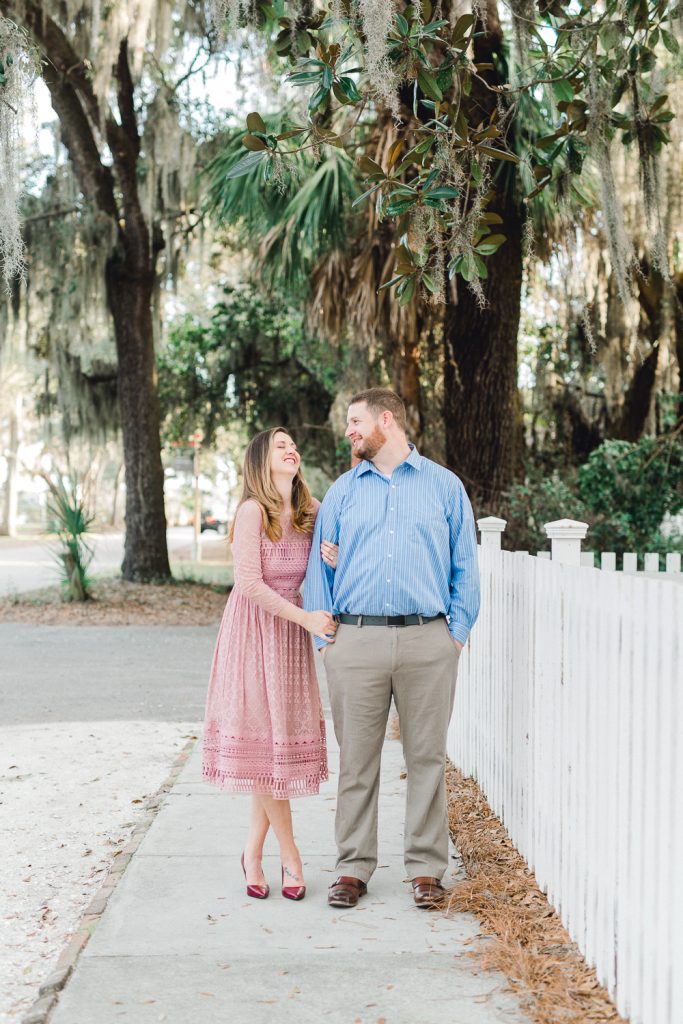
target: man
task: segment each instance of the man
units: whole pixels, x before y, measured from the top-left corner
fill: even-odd
[[[339,875],[329,890],[328,903],[338,908],[356,905],[377,865],[377,814],[381,753],[392,694],[398,711],[407,773],[405,864],[417,906],[427,907],[444,891],[440,883],[448,864],[448,832],[444,770],[447,730],[452,711],[459,655],[480,609],[475,527],[471,507],[462,483],[452,472],[423,457],[407,442],[405,409],[399,397],[389,389],[373,388],[351,398],[346,434],[359,463],[331,486],[319,511],[304,588],[305,608],[331,610],[339,624],[334,643],[315,637],[324,658],[336,735],[340,746],[340,771],[335,829]],[[325,566],[320,557],[321,543],[339,544],[337,570]]]

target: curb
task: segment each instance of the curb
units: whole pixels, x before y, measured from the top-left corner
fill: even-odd
[[[135,827],[127,844],[114,854],[114,860],[99,890],[85,909],[80,921],[66,946],[62,951],[52,972],[40,986],[38,998],[21,1019],[21,1024],[46,1024],[48,1016],[58,1002],[58,994],[62,990],[74,969],[80,955],[106,909],[108,901],[117,886],[133,856],[153,822],[166,796],[175,783],[190,755],[198,737],[193,737],[185,745],[174,761],[168,775],[155,794],[146,801],[143,807],[143,818]]]

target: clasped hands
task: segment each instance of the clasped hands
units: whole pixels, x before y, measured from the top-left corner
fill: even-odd
[[[306,629],[313,634],[319,636],[328,643],[334,643],[337,627],[337,623],[329,612],[322,610],[308,612]],[[336,569],[339,549],[337,544],[327,541],[322,541],[320,548],[321,556],[324,562],[333,569]]]

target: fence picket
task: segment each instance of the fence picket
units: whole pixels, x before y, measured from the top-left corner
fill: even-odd
[[[636,1024],[676,1024],[683,1019],[683,972],[673,967],[683,960],[683,873],[679,867],[683,830],[680,797],[683,780],[683,648],[683,590],[677,583],[635,574],[634,556],[624,555],[624,573],[616,573],[614,553],[603,553],[600,569],[565,565],[523,553],[481,548],[482,606],[480,620],[461,659],[454,716],[449,729],[449,753],[457,765],[477,780],[569,930],[615,1000],[620,1013]]]

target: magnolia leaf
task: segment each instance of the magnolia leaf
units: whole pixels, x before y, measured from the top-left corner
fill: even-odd
[[[414,255],[410,249],[405,244],[401,244],[396,250],[396,255],[395,260],[396,266],[402,265],[408,267],[400,273],[408,274],[412,272],[415,266],[415,262]]]
[[[498,214],[494,212],[488,212],[483,214],[480,220],[485,224],[491,225],[492,224],[503,224],[503,218]]]
[[[499,150],[495,148],[484,146],[477,146],[478,151],[484,155],[496,159],[503,160],[515,163],[519,163],[519,158],[511,152]]]
[[[385,208],[385,212],[390,216],[400,216],[416,205],[417,200],[414,198],[404,198],[389,202]]]
[[[465,43],[465,38],[475,21],[475,16],[472,14],[465,14],[459,17],[454,27],[451,39],[451,45],[456,49],[464,49]]]
[[[483,255],[491,255],[497,251],[506,240],[506,236],[499,234],[487,235],[484,240],[476,247],[478,252]]]
[[[313,112],[325,102],[329,96],[330,91],[330,87],[321,85],[313,94],[309,99],[308,106],[309,111]]]
[[[676,55],[680,52],[680,46],[675,36],[671,32],[660,27],[662,41],[669,52]]]
[[[412,299],[415,291],[415,282],[414,278],[411,278],[406,281],[405,286],[402,290],[399,299],[399,303],[401,307],[408,305]]]
[[[381,187],[381,183],[375,183],[371,188],[367,190],[361,195],[352,202],[352,208],[354,208],[362,202],[366,198],[373,194]]]
[[[385,178],[384,172],[379,164],[367,156],[362,154],[357,160],[357,165],[360,171],[365,175],[378,174]]]
[[[426,193],[425,194],[425,198],[438,199],[438,200],[456,198],[461,194],[457,188],[450,186],[440,186]]]
[[[394,16],[396,23],[398,28],[399,34],[405,37],[409,34],[410,28],[409,24],[405,17],[400,13],[396,12]]]
[[[247,117],[246,121],[247,127],[250,132],[260,132],[265,134],[267,131],[267,127],[261,115],[257,112],[251,112]]]
[[[417,71],[417,81],[423,93],[433,100],[438,101],[443,100],[443,95],[434,76],[428,71],[422,68]]]
[[[477,275],[474,260],[469,255],[464,257],[459,267],[459,271],[464,280],[469,283]]]
[[[250,134],[246,134],[242,140],[242,143],[244,147],[252,151],[257,152],[268,148],[266,142],[262,139]]]
[[[474,257],[474,262],[477,274],[478,277],[482,279],[488,279],[488,270],[484,262],[481,257],[475,254]]]
[[[280,141],[286,140],[297,136],[306,132],[309,129],[303,128],[299,128],[295,129],[289,130],[276,136],[277,140]]]
[[[668,94],[662,94],[657,98],[653,104],[650,109],[650,118],[658,110],[666,104],[668,100]]]
[[[402,138],[393,143],[389,150],[387,161],[388,166],[390,170],[395,165],[399,158],[404,141]]]
[[[561,79],[552,83],[552,87],[556,100],[561,101],[561,100],[570,101],[574,98],[574,91],[570,83],[566,79]]]
[[[299,72],[296,72],[288,76],[287,80],[290,84],[301,85],[309,84],[320,79],[320,73],[317,71],[303,71]]]
[[[335,82],[332,87],[332,91],[337,100],[342,104],[347,105],[352,101],[347,97],[339,83]]]
[[[399,274],[383,284],[378,288],[378,291],[392,286],[402,280],[403,276]]]
[[[422,280],[423,284],[427,287],[430,292],[434,293],[438,291],[438,286],[436,282],[427,272],[423,272],[422,276]]]
[[[351,102],[356,102],[360,101],[361,97],[360,93],[353,79],[347,76],[342,76],[339,81],[339,84],[344,93]]]

